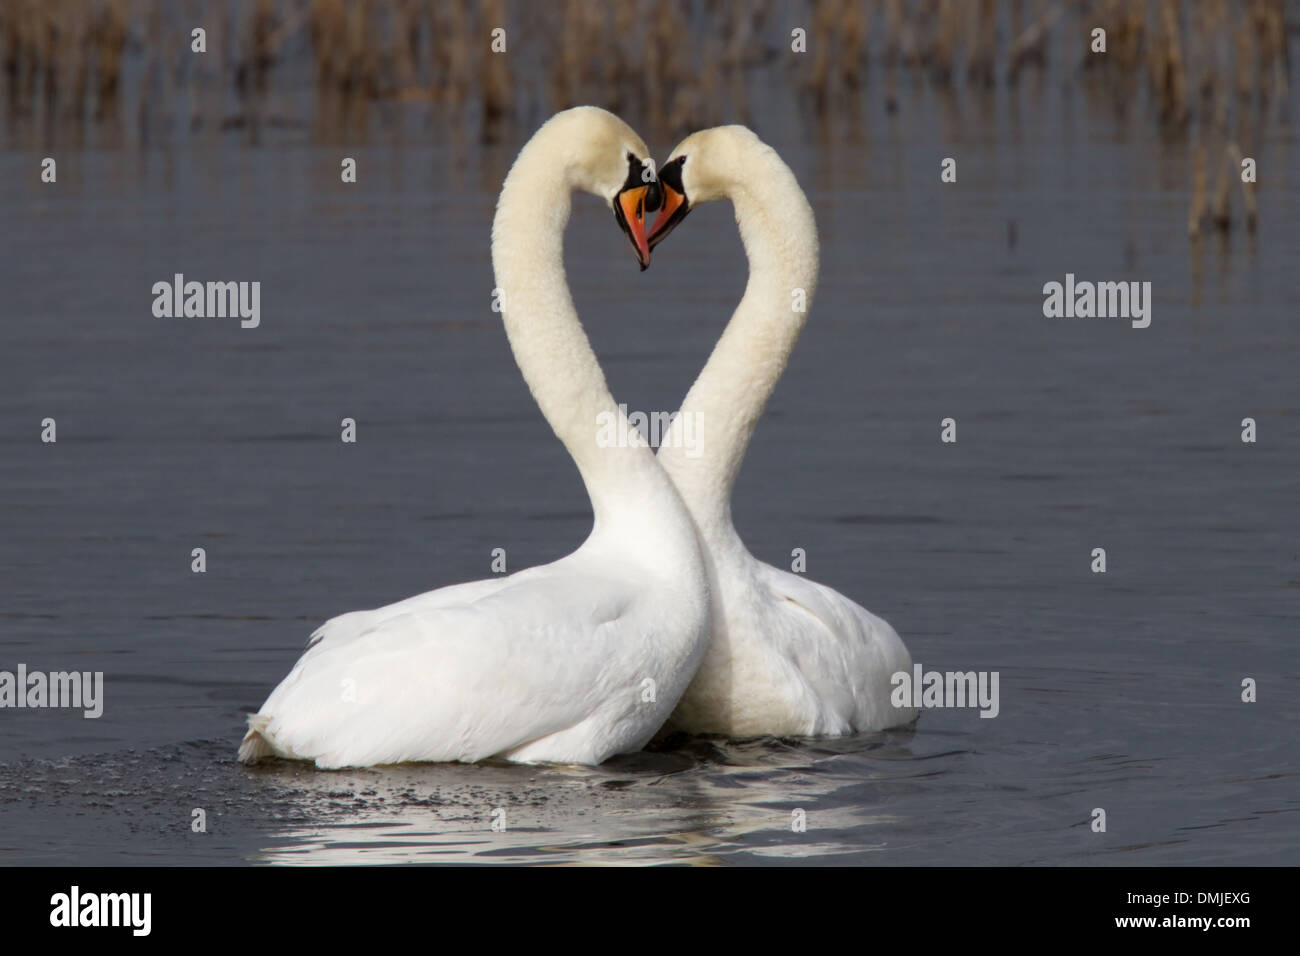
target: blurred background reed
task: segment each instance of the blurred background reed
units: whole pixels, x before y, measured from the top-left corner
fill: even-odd
[[[1171,143],[1184,145],[1191,166],[1188,226],[1193,237],[1209,224],[1228,230],[1236,218],[1252,226],[1258,212],[1252,185],[1240,183],[1240,160],[1289,117],[1289,39],[1300,33],[1300,12],[1282,0],[1004,0],[550,0],[0,0],[0,82],[3,86],[4,145],[128,145],[145,148],[191,136],[239,134],[259,143],[270,131],[303,132],[321,144],[431,136],[489,143],[515,138],[558,109],[592,102],[625,114],[656,140],[726,121],[760,126],[778,109],[794,118],[809,139],[850,141],[870,135],[873,114],[896,117],[921,95],[938,96],[952,116],[969,107],[991,118],[1000,89],[1023,120],[1060,105],[1044,91],[1058,82],[1071,97],[1123,124],[1149,124]],[[1106,30],[1107,53],[1091,53],[1091,30]],[[192,53],[190,30],[205,29],[207,53]],[[806,30],[806,53],[792,51],[794,29]],[[505,54],[492,52],[492,30],[504,29]]]

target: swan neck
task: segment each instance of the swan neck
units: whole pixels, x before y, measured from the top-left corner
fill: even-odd
[[[689,392],[659,456],[711,549],[735,538],[730,511],[731,493],[750,439],[805,324],[815,290],[818,268],[818,241],[812,209],[789,168],[771,153],[766,176],[754,176],[731,192],[736,218],[749,265],[749,278],[743,296],[706,365]],[[698,437],[692,450],[683,439],[691,428]]]
[[[503,321],[515,359],[541,411],[577,465],[593,506],[597,532],[636,524],[638,532],[649,533],[645,526],[654,526],[649,511],[660,509],[659,538],[671,538],[673,522],[661,512],[677,509],[685,521],[685,512],[640,432],[629,425],[616,404],[574,307],[563,266],[563,233],[571,211],[572,170],[557,168],[556,155],[566,147],[539,134],[525,147],[507,177],[499,201],[493,228],[492,257]]]

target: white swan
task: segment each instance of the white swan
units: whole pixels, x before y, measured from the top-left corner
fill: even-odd
[[[296,665],[250,722],[239,755],[247,763],[269,754],[314,761],[322,769],[419,761],[474,761],[498,755],[514,761],[594,764],[643,746],[667,718],[698,666],[708,636],[709,604],[706,573],[690,516],[640,433],[620,414],[573,307],[563,268],[562,241],[573,189],[595,193],[611,205],[644,267],[648,260],[642,208],[648,190],[640,175],[646,146],[619,118],[585,106],[555,115],[527,142],[505,180],[493,225],[492,255],[507,337],[540,409],[577,464],[594,508],[594,530],[576,552],[551,564],[499,578],[443,588],[380,609],[345,614],[323,624]],[[598,443],[598,422],[616,419],[622,439]]]
[[[792,172],[777,154],[743,126],[726,126],[698,132],[681,142],[659,173],[664,202],[649,238],[652,249],[699,203],[731,199],[751,270],[742,300],[664,439],[657,456],[692,513],[704,545],[714,605],[712,636],[701,667],[669,721],[667,729],[744,736],[767,734],[803,736],[838,735],[905,725],[915,717],[916,710],[891,706],[891,675],[912,668],[910,653],[891,626],[836,591],[759,561],[748,552],[732,524],[731,491],[752,434],[804,324],[817,281],[818,243],[813,213]],[[696,431],[692,458],[681,433],[689,420]]]

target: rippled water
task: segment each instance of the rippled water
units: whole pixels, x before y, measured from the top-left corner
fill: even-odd
[[[233,762],[243,720],[287,671],[320,619],[488,574],[492,548],[506,548],[511,571],[567,554],[586,536],[590,513],[575,471],[530,400],[489,304],[488,232],[497,187],[526,130],[489,150],[447,144],[358,147],[359,185],[337,184],[338,151],[287,140],[253,148],[231,139],[148,153],[91,149],[61,158],[58,188],[38,185],[32,151],[0,152],[4,229],[0,410],[0,668],[103,670],[107,703],[98,721],[55,710],[0,712],[0,863],[390,862],[394,861],[792,863],[1296,863],[1300,834],[1296,760],[1300,430],[1295,264],[1300,258],[1300,195],[1289,128],[1262,148],[1261,230],[1187,243],[1185,164],[1155,138],[1047,111],[1043,122],[951,123],[950,106],[918,95],[897,120],[877,111],[856,139],[791,125],[759,129],[794,166],[815,204],[823,246],[823,280],[808,329],[758,433],[737,490],[736,521],[755,554],[780,566],[804,547],[810,574],[890,620],[926,668],[1000,672],[1001,714],[930,710],[909,730],[836,741],[679,739],[594,769],[448,765],[327,773],[284,763],[248,770]],[[566,238],[573,294],[617,396],[635,410],[673,409],[707,355],[744,283],[745,265],[728,208],[701,207],[642,275],[599,202],[581,199]],[[151,285],[173,276],[262,281],[262,324],[153,318]],[[1041,286],[1065,276],[1153,282],[1153,324],[1043,318]],[[959,184],[938,184],[938,157],[959,156]],[[939,442],[940,419],[958,420],[958,444]],[[341,418],[358,420],[358,444],[339,442]],[[1238,440],[1244,416],[1258,419],[1258,444]],[[38,441],[42,418],[57,419],[58,444]],[[191,548],[207,549],[208,573],[190,573]],[[1089,572],[1092,548],[1107,549],[1108,573]],[[1242,678],[1258,681],[1259,703],[1239,701]],[[1094,807],[1107,809],[1108,833],[1090,831]],[[207,833],[190,832],[193,809],[206,810]]]

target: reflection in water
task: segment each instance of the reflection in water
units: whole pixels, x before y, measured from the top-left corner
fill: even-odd
[[[907,760],[908,730],[811,745],[770,739],[735,742],[678,739],[679,748],[625,756],[599,768],[432,765],[392,767],[371,771],[322,773],[283,762],[249,772],[260,780],[292,789],[291,809],[315,821],[278,832],[249,859],[256,862],[292,864],[367,864],[403,862],[557,864],[721,863],[732,854],[805,859],[863,851],[888,837],[872,830],[895,822],[890,813],[873,810],[860,795],[890,777],[888,761]],[[792,827],[798,809],[805,813],[806,830]],[[493,820],[504,820],[504,829],[493,830]]]

